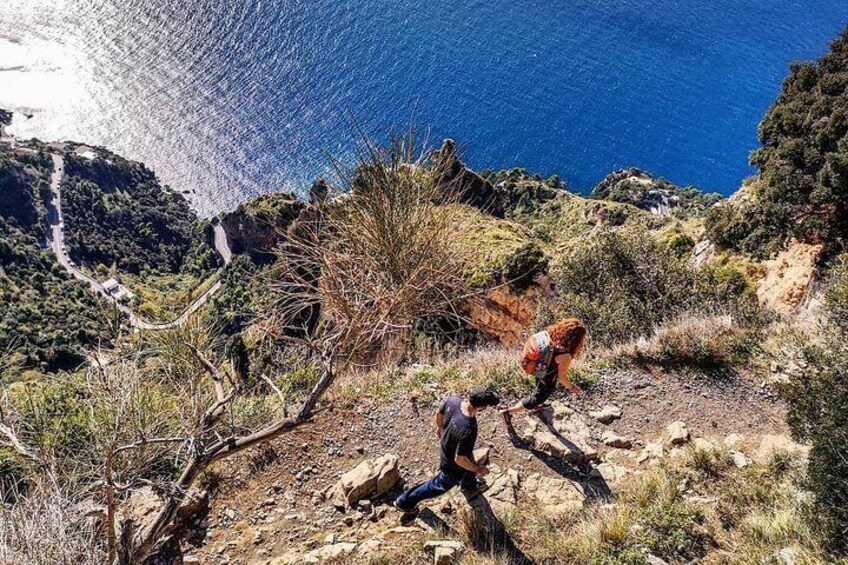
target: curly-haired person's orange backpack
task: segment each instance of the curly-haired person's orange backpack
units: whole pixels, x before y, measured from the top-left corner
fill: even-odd
[[[550,335],[548,331],[541,331],[529,337],[524,344],[523,355],[520,364],[525,373],[540,378],[544,377],[552,358],[554,352]]]

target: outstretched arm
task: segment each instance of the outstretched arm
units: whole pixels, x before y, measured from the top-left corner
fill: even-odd
[[[443,406],[438,409],[435,415],[435,421],[437,433],[437,437],[441,438],[444,424],[444,419]]]
[[[489,474],[490,470],[486,467],[477,463],[470,458],[464,455],[456,455],[455,462],[461,467],[466,470],[477,474],[483,477]]]
[[[565,354],[557,357],[556,360],[558,373],[557,376],[561,384],[567,389],[574,394],[580,393],[582,389],[573,383],[568,377],[568,373],[572,359],[571,355]]]

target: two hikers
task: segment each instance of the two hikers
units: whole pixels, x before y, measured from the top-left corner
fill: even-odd
[[[418,503],[444,494],[456,486],[460,486],[464,495],[470,500],[481,492],[476,477],[484,477],[489,474],[489,469],[475,461],[473,452],[477,437],[478,429],[476,416],[489,407],[496,407],[499,403],[499,396],[488,388],[479,388],[471,391],[467,398],[456,395],[449,398],[442,403],[435,415],[436,432],[440,440],[440,462],[439,473],[433,478],[412,488],[397,498],[394,504],[396,508],[407,514],[416,513]]]
[[[433,478],[410,489],[397,498],[394,503],[395,507],[407,515],[416,514],[418,502],[443,495],[458,485],[469,501],[483,491],[477,480],[489,474],[489,469],[475,460],[473,453],[477,437],[477,414],[489,407],[495,407],[500,403],[497,394],[489,388],[479,388],[471,391],[467,398],[457,395],[450,397],[441,404],[435,416],[436,431],[440,441],[440,462],[439,473]],[[557,380],[573,393],[579,393],[581,389],[571,382],[567,375],[572,361],[582,354],[587,332],[581,321],[572,318],[561,321],[530,337],[525,344],[523,356],[520,363],[525,372],[535,377],[535,391],[528,397],[511,407],[500,412],[505,422],[510,427],[512,414],[525,410],[539,410],[555,390]]]
[[[525,344],[521,367],[535,378],[535,389],[533,393],[513,406],[501,411],[505,424],[510,427],[512,415],[525,410],[542,410],[546,402],[555,390],[557,381],[575,395],[582,390],[568,378],[568,372],[572,361],[581,355],[584,347],[587,330],[580,320],[569,318],[551,325],[545,330],[530,337]]]

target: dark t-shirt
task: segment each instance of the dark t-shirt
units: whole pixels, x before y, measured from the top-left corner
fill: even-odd
[[[446,399],[438,410],[444,417],[444,421],[442,431],[440,457],[440,470],[449,475],[456,477],[463,475],[467,471],[455,463],[455,455],[463,455],[473,460],[473,450],[476,442],[478,430],[476,418],[467,416],[461,411],[462,397],[458,395]]]

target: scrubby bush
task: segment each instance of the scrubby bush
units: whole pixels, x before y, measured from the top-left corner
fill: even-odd
[[[559,297],[558,302],[548,311],[542,311],[542,321],[547,322],[551,317],[576,316],[587,322],[593,340],[604,345],[609,345],[651,335],[655,329],[667,321],[691,312],[710,315],[731,314],[735,323],[747,326],[760,321],[760,311],[753,288],[745,275],[731,264],[709,266],[696,270],[666,244],[658,241],[644,228],[635,226],[616,230],[602,230],[584,238],[559,257],[552,270]]]
[[[623,361],[644,365],[655,365],[669,368],[698,367],[704,369],[721,369],[742,365],[749,359],[759,340],[757,328],[741,327],[729,316],[699,316],[689,314],[679,319],[671,321],[658,328],[650,338],[642,339],[614,348],[611,352],[612,359],[619,364]]]
[[[580,318],[587,324],[594,340],[604,343],[626,340],[649,332],[664,319],[680,309],[688,300],[692,287],[692,276],[684,264],[666,247],[655,241],[646,230],[604,230],[581,241],[562,257],[554,267],[553,274],[561,300],[562,310]]]

